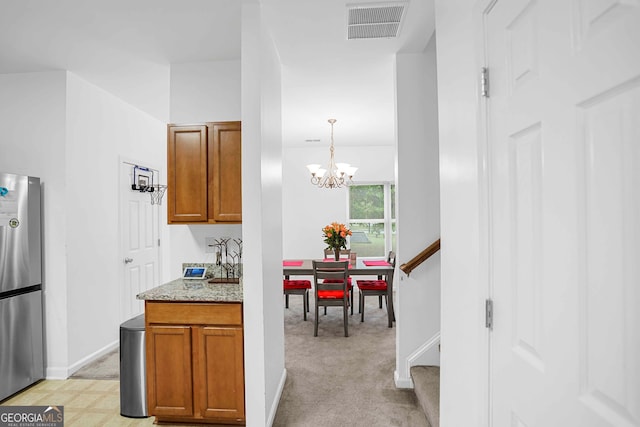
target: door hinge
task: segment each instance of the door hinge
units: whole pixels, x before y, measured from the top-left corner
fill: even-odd
[[[161,243],[161,241],[159,238],[157,242],[158,247],[162,246],[161,245],[160,241]]]
[[[493,325],[493,301],[490,299],[486,299],[485,302],[485,327],[489,329],[492,329]]]
[[[481,96],[488,98],[489,96],[489,72],[488,68],[484,67],[482,68],[481,69],[480,84],[481,92]]]

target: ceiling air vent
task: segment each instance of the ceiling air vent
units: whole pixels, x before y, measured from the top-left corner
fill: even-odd
[[[347,4],[348,16],[348,34],[347,38],[350,40],[354,39],[393,38],[398,36],[402,20],[406,7],[406,3],[382,3],[378,4]]]

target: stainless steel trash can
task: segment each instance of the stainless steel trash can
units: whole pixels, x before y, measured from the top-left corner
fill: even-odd
[[[137,418],[148,417],[146,393],[145,336],[145,322],[144,313],[126,321],[120,325],[120,412],[122,416]]]

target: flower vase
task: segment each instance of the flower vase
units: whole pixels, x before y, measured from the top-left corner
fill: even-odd
[[[340,259],[340,248],[334,248],[334,251],[335,261],[339,261]]]

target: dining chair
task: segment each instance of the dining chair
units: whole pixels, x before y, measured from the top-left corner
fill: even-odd
[[[351,315],[353,315],[353,303],[354,299],[353,294],[353,289],[351,277],[348,277],[347,281],[348,283],[348,288],[350,297]],[[340,251],[340,260],[343,261],[348,260],[351,264],[351,256],[352,254],[350,249],[345,249]],[[326,260],[331,259],[335,259],[334,252],[332,249],[324,249],[324,256]],[[326,313],[326,306],[325,308],[325,315]],[[326,280],[331,280],[330,278]]]
[[[283,291],[285,298],[285,306],[288,310],[289,306],[289,295],[302,295],[303,299],[303,318],[305,322],[307,319],[307,312],[309,312],[309,291],[311,288],[311,280],[290,280],[289,276],[285,276],[285,278],[283,281]]]
[[[326,313],[326,307],[335,306],[341,306],[343,310],[344,334],[348,338],[348,322],[349,294],[347,282],[348,276],[348,260],[327,262],[314,260],[312,263],[313,269],[315,304],[314,336],[318,337],[319,307],[324,307]]]
[[[361,322],[364,322],[364,316],[365,296],[378,296],[379,300],[379,307],[382,308],[382,299],[384,296],[387,310],[389,312],[389,303],[393,308],[393,301],[389,302],[388,298],[393,298],[393,296],[388,294],[388,283],[392,283],[395,268],[396,258],[395,252],[390,251],[387,258],[387,262],[393,267],[387,276],[378,276],[378,280],[357,280],[356,285],[359,290],[359,308],[361,315]],[[395,322],[395,314],[392,309],[392,315],[391,319]],[[390,319],[389,321],[389,327],[393,327]]]

